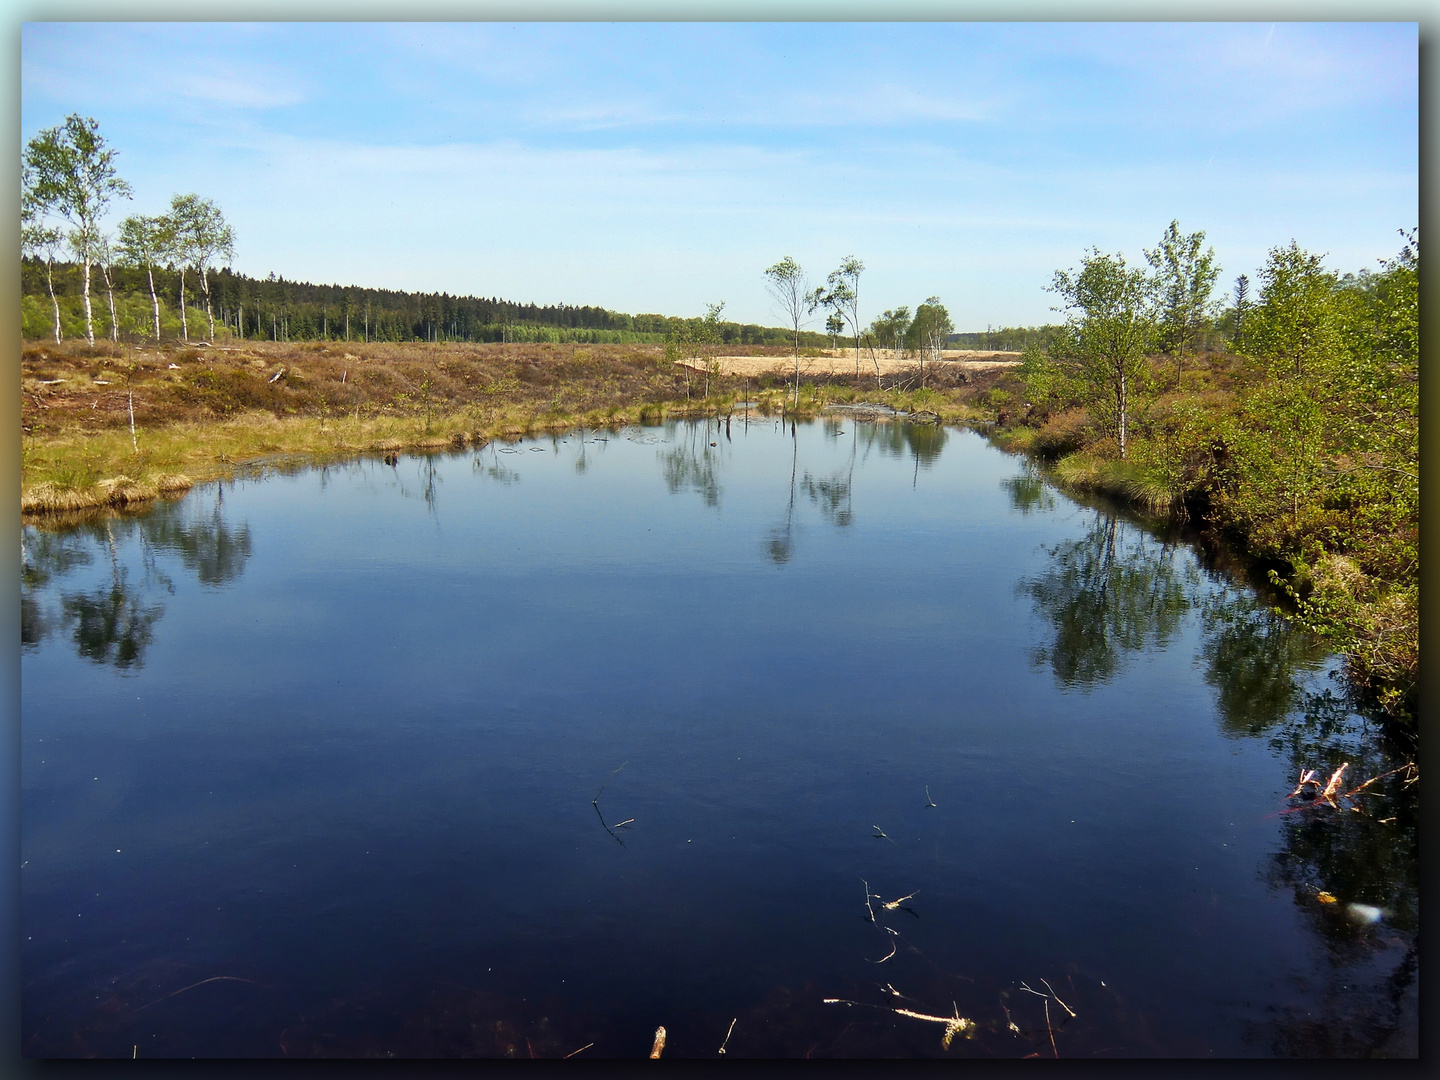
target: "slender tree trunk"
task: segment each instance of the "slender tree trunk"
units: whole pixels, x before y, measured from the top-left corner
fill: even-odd
[[[82,259],[83,271],[83,291],[87,341],[89,345],[94,346],[94,340],[91,299],[90,294],[91,264],[89,256],[87,255]]]
[[[47,284],[54,314],[54,333],[56,344],[62,343],[62,336],[61,317],[57,298],[53,286],[53,261],[47,258]]]
[[[794,347],[794,390],[793,399],[795,407],[798,408],[799,374],[798,362],[799,356],[799,344],[798,340],[799,326],[798,321],[795,328]]]
[[[185,294],[185,269],[182,267],[180,271],[179,283],[180,310],[182,325],[182,339],[188,342],[188,324],[186,311]]]
[[[161,334],[159,303],[153,279],[153,268],[147,262],[147,276],[152,302],[153,319],[155,338],[158,344]]]
[[[118,325],[113,290],[113,284],[110,276],[108,264],[102,263],[101,268],[104,276],[106,288],[110,319],[112,341],[118,341]]]
[[[1126,384],[1125,370],[1121,369],[1120,375],[1120,461],[1125,461],[1125,414],[1129,404],[1129,396],[1126,392],[1129,388]]]
[[[205,266],[201,265],[202,283],[205,299],[205,308],[207,317],[209,324],[209,338],[213,342],[215,336],[214,329],[214,320],[212,312],[210,291],[208,285],[208,276]]]

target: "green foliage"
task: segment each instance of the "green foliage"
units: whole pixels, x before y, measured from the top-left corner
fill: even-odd
[[[1266,265],[1260,272],[1261,286],[1259,304],[1246,318],[1244,337],[1247,352],[1265,363],[1271,377],[1322,373],[1336,357],[1340,341],[1339,309],[1336,301],[1337,277],[1322,267],[1322,257],[1305,252],[1292,240],[1288,246],[1272,248]]]
[[[1156,249],[1145,251],[1146,258],[1155,273],[1158,346],[1179,359],[1213,320],[1213,312],[1210,298],[1221,269],[1215,263],[1213,247],[1200,251],[1205,237],[1203,230],[1183,237],[1179,231],[1178,221],[1172,221]]]
[[[1121,458],[1126,456],[1132,398],[1149,383],[1150,369],[1145,356],[1154,339],[1154,327],[1149,314],[1155,284],[1143,270],[1127,268],[1123,256],[1103,254],[1094,249],[1082,258],[1080,271],[1056,271],[1050,290],[1062,297],[1064,310],[1070,313],[1063,350],[1078,363],[1080,373],[1092,391],[1092,408],[1115,431]]]
[[[899,356],[905,346],[906,336],[911,325],[911,313],[908,306],[903,305],[895,309],[887,310],[871,321],[868,331],[879,347],[891,350]]]
[[[1160,380],[1160,362],[1146,351],[1179,342],[1178,300],[1204,295],[1215,269],[1200,252],[1201,233],[1184,237],[1173,222],[1160,248],[1148,254],[1157,272],[1148,282],[1118,257],[1088,252],[1080,271],[1057,273],[1053,288],[1064,299],[1068,322],[1050,350],[1028,341],[1015,374],[1033,406],[1026,436],[1019,428],[1002,433],[1004,443],[1056,461],[1052,473],[1061,484],[1106,492],[1182,518],[1195,511],[1277,566],[1276,582],[1290,593],[1292,619],[1346,655],[1349,674],[1394,714],[1414,716],[1418,675],[1419,480],[1419,241],[1417,231],[1403,232],[1403,248],[1377,270],[1339,276],[1293,242],[1270,250],[1254,303],[1244,274],[1236,281],[1235,304],[1225,316],[1245,356],[1211,356],[1178,379]],[[1005,416],[993,390],[975,398]],[[1171,287],[1188,279],[1200,287],[1187,293]],[[1267,699],[1279,700],[1279,686],[1262,691]]]
[[[922,351],[928,352],[936,361],[954,327],[947,310],[936,295],[930,297],[917,307],[914,318],[905,335],[907,347],[918,353]]]
[[[1057,401],[1071,399],[1074,389],[1064,369],[1035,340],[1026,344],[1021,355],[1021,362],[1014,371],[1024,384],[1028,400],[1036,406],[1045,406]]]

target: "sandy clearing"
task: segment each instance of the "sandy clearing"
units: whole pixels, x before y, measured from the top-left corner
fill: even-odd
[[[940,356],[944,368],[977,371],[1010,366],[1019,363],[1020,353],[988,350],[944,350]],[[716,358],[723,374],[754,377],[767,372],[793,370],[793,358],[783,356],[721,356]],[[838,350],[815,356],[801,356],[800,362],[801,377],[849,374],[856,374],[855,350]],[[891,355],[876,352],[881,374],[891,374],[915,368],[918,362],[913,356],[898,360]],[[860,375],[875,374],[875,364],[867,353],[862,353],[859,371]],[[703,364],[697,361],[686,365],[703,371]]]

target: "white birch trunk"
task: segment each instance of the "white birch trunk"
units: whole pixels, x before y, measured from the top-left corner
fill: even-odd
[[[83,269],[83,291],[87,341],[89,345],[94,346],[94,339],[90,290],[91,268],[90,258],[88,254],[82,259]]]
[[[155,339],[159,342],[161,333],[160,320],[160,309],[153,279],[153,269],[147,262],[147,275],[152,303]]]
[[[180,311],[182,323],[182,336],[183,340],[188,341],[188,325],[186,313],[185,292],[185,269],[182,267],[180,271],[179,288],[180,286]]]
[[[1122,461],[1126,455],[1127,417],[1127,377],[1122,368],[1119,383],[1119,453]]]
[[[207,317],[209,324],[209,339],[213,342],[215,337],[214,328],[214,320],[212,312],[211,297],[208,285],[208,276],[205,268],[202,264],[201,268],[202,282],[205,298],[205,308]]]
[[[111,341],[118,341],[118,323],[113,292],[113,284],[109,272],[109,265],[102,262],[101,267],[106,286],[111,328]]]
[[[54,333],[56,344],[62,343],[62,332],[60,311],[57,298],[53,288],[53,262],[47,258],[47,285],[52,303],[54,318]]]

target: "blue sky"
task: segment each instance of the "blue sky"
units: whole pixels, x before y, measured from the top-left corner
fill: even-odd
[[[719,300],[737,320],[780,323],[764,289],[763,267],[791,254],[819,281],[850,253],[864,259],[861,318],[939,294],[960,329],[1057,320],[1044,286],[1092,245],[1140,261],[1173,217],[1214,244],[1226,287],[1242,271],[1254,277],[1269,247],[1295,240],[1339,270],[1358,270],[1399,249],[1397,229],[1418,223],[1418,30],[1416,24],[1279,24],[697,24],[27,23],[21,29],[21,141],[74,111],[97,119],[136,195],[121,211],[160,212],[174,193],[195,191],[219,203],[237,232],[237,270],[300,279],[690,315]]]

